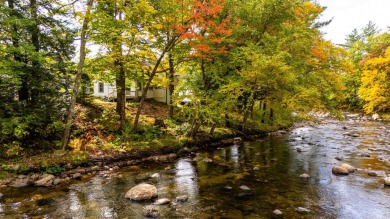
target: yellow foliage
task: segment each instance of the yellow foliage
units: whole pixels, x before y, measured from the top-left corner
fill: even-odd
[[[390,107],[390,101],[389,103],[390,93],[389,87],[390,61],[390,47],[388,47],[385,52],[383,56],[368,58],[363,64],[364,70],[361,79],[362,84],[358,92],[358,93],[365,103],[364,105],[364,109],[366,113],[372,113],[378,111],[384,110]]]

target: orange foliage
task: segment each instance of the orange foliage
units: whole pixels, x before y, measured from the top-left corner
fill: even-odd
[[[181,39],[189,40],[190,44],[193,50],[192,56],[203,58],[209,57],[212,54],[221,53],[225,53],[229,46],[224,44],[226,37],[232,35],[231,20],[229,13],[224,14],[225,0],[211,0],[207,1],[201,0],[194,0],[193,6],[187,23],[181,25],[177,25],[176,29],[179,34]]]

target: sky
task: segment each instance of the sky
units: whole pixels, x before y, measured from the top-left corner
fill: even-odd
[[[333,21],[328,26],[321,28],[321,31],[326,33],[325,35],[325,39],[330,40],[336,44],[344,43],[345,36],[352,32],[355,28],[359,30],[365,26],[369,21],[373,21],[382,31],[386,30],[389,25],[390,27],[390,0],[316,0],[322,6],[326,6],[327,8],[323,13],[320,20],[323,21],[333,18]]]

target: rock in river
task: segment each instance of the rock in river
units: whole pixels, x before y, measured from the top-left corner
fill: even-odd
[[[386,186],[390,186],[390,177],[385,177],[384,180],[384,185]]]
[[[282,213],[279,209],[275,209],[273,212],[275,215],[280,216],[282,215]]]
[[[158,200],[154,202],[154,205],[161,205],[168,204],[172,201],[170,199],[166,198],[160,198],[162,199],[158,199]]]
[[[37,186],[52,186],[54,178],[55,178],[55,176],[50,174],[46,174],[42,176],[40,180],[36,181],[34,184]]]
[[[356,169],[355,167],[350,165],[346,163],[344,163],[340,166],[348,170],[349,173],[353,173]]]
[[[152,185],[144,183],[142,184],[140,184],[132,188],[126,193],[125,198],[126,198],[137,201],[145,200],[149,200],[155,197],[157,197],[157,188],[153,185]]]
[[[148,205],[149,206],[145,206],[143,209],[143,213],[145,217],[155,218],[159,217],[160,213],[159,213],[158,209],[155,208],[155,207]]]
[[[302,207],[298,207],[296,210],[301,213],[309,213],[310,211],[311,210]]]
[[[348,175],[349,173],[349,172],[346,168],[339,166],[334,166],[332,169],[332,173],[338,175]]]
[[[183,195],[176,197],[176,201],[179,202],[183,202],[187,201],[189,197],[186,195]]]
[[[245,191],[249,191],[250,189],[248,186],[244,185],[243,185],[239,187],[240,189]]]
[[[302,173],[299,177],[303,179],[307,179],[310,178],[310,175],[309,175],[305,173],[303,175]]]

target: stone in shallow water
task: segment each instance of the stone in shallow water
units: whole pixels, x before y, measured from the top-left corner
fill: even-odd
[[[282,215],[282,213],[279,209],[275,209],[273,212],[275,215],[280,216]]]
[[[345,163],[344,163],[340,166],[348,170],[349,173],[351,173],[355,171],[357,169],[355,167],[349,164]]]
[[[390,186],[390,177],[385,177],[384,180],[384,185],[386,186]]]
[[[302,207],[298,207],[296,210],[301,213],[309,213],[310,211],[311,210]]]
[[[154,185],[146,184],[140,184],[132,188],[126,193],[125,198],[126,198],[137,201],[145,200],[149,200],[155,197],[157,197],[157,189]]]
[[[250,189],[248,186],[244,185],[243,185],[239,187],[240,189],[245,191],[249,191]]]
[[[334,166],[332,169],[332,173],[338,175],[348,175],[349,173],[349,172],[346,168],[339,166]]]
[[[162,199],[158,199],[155,203],[154,201],[154,205],[163,205],[168,204],[172,201],[170,199],[166,198],[160,198]]]
[[[152,207],[154,206],[147,205],[149,206],[145,206],[143,209],[143,213],[145,217],[155,218],[159,217],[160,214],[157,208]]]
[[[176,197],[176,201],[179,202],[183,202],[187,201],[189,197],[186,195],[183,195]]]
[[[303,179],[307,179],[310,178],[310,175],[309,175],[305,173],[303,175],[302,173],[299,177]]]

